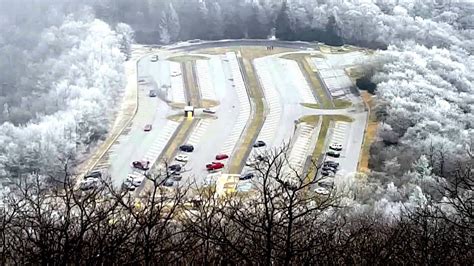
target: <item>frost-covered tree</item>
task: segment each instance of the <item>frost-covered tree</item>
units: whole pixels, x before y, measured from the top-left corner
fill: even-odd
[[[131,46],[134,40],[134,32],[132,28],[128,25],[124,23],[120,23],[116,25],[115,30],[120,40],[121,48],[122,53],[124,54],[127,60],[131,57]]]

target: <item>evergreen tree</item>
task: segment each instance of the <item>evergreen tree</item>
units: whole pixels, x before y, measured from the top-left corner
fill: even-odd
[[[289,14],[289,12],[286,1],[285,1],[282,6],[276,20],[276,37],[285,40],[292,40],[293,38],[293,34],[291,26],[291,22]]]

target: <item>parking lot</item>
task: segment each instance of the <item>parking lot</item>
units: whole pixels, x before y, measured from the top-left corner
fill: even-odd
[[[194,146],[193,152],[176,151],[176,155],[182,166],[180,182],[195,182],[204,184],[208,175],[213,172],[227,173],[227,167],[247,125],[251,122],[251,102],[243,76],[244,71],[239,63],[239,53],[227,52],[217,55],[203,55],[209,59],[194,59],[194,76],[182,71],[181,63],[169,61],[163,56],[156,60],[151,56],[144,57],[138,64],[139,89],[138,94],[139,105],[136,116],[127,132],[118,138],[110,150],[108,164],[100,167],[108,168],[115,185],[120,185],[129,174],[141,175],[143,171],[130,166],[133,161],[150,162],[147,166],[151,168],[172,140],[181,122],[175,119],[169,120],[171,116],[179,117],[183,110],[172,109],[168,103],[187,103],[187,94],[183,76],[194,77],[202,101],[215,106],[211,108],[198,108],[194,110],[195,116],[192,128],[184,136],[185,140],[175,146],[185,144]],[[303,106],[302,103],[317,104],[317,98],[311,84],[306,79],[297,61],[281,58],[277,56],[263,56],[251,61],[264,97],[264,119],[262,128],[256,133],[256,140],[264,143],[261,147],[252,149],[247,159],[252,158],[259,152],[288,145],[288,154],[289,164],[284,171],[289,172],[289,168],[302,169],[308,157],[313,153],[320,129],[320,122],[315,125],[300,121],[300,117],[316,114],[317,110]],[[353,118],[354,122],[333,121],[326,136],[325,152],[330,151],[329,146],[337,144],[342,146],[339,157],[325,157],[339,164],[335,177],[356,171],[366,120],[365,113],[350,113],[347,109],[344,114]],[[312,61],[317,68],[321,77],[331,93],[343,90],[345,94],[352,83],[343,68],[357,62],[362,54],[353,54],[348,57],[348,63],[338,55],[325,59],[313,57]],[[216,161],[223,164],[218,167],[205,166]],[[335,115],[337,110],[325,110],[327,115]],[[252,170],[248,167],[244,167],[242,174]],[[217,154],[225,154],[223,158],[216,159]],[[150,91],[156,91],[158,95],[152,95]],[[171,164],[177,164],[175,159]]]
[[[215,91],[216,99],[221,103],[215,109],[216,113],[205,119],[200,120],[187,139],[186,144],[191,144],[196,148],[193,152],[188,154],[189,160],[185,167],[185,171],[182,175],[184,181],[195,181],[199,184],[202,184],[209,173],[206,169],[206,164],[216,161],[215,156],[218,154],[225,154],[231,156],[246,125],[250,117],[250,104],[238,61],[235,53],[228,53],[221,56],[215,56],[209,61],[210,67],[209,72]],[[232,158],[221,160],[226,167]]]

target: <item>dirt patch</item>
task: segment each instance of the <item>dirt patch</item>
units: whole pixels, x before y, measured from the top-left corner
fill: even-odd
[[[370,149],[371,145],[375,140],[377,135],[378,123],[375,113],[372,111],[376,104],[374,97],[366,91],[361,91],[361,97],[366,105],[368,109],[369,115],[369,119],[368,124],[366,129],[362,146],[361,153],[358,166],[358,171],[363,172],[371,172],[368,166],[370,157]]]

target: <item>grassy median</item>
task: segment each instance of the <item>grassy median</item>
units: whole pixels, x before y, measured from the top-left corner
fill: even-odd
[[[173,61],[176,62],[181,63],[198,60],[209,60],[209,58],[204,56],[196,55],[192,55],[186,54],[184,55],[180,55],[169,57],[165,60]]]

